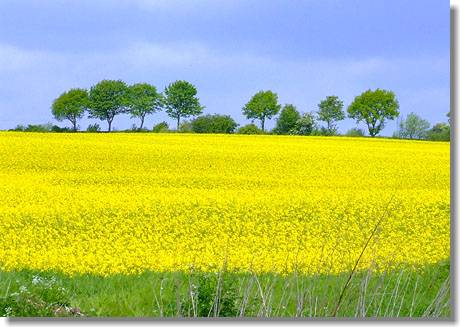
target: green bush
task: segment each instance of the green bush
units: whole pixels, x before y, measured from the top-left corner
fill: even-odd
[[[357,128],[351,128],[346,132],[345,136],[352,137],[361,137],[365,136],[365,134],[364,130]]]
[[[181,123],[179,127],[179,132],[184,133],[189,133],[193,132],[192,126],[191,122],[186,120]]]
[[[16,289],[16,292],[6,292],[5,296],[0,298],[0,316],[19,317],[54,317],[79,316],[83,315],[78,308],[72,308],[69,301],[70,295],[67,289],[64,288],[58,280],[54,277],[49,278],[38,275],[34,275],[31,281],[22,285],[10,285],[12,289]]]
[[[51,132],[55,132],[59,133],[66,132],[74,132],[74,130],[70,128],[66,127],[62,127],[55,125],[53,125],[51,129]]]
[[[153,126],[152,131],[152,132],[157,133],[167,132],[169,131],[169,127],[167,123],[168,122],[163,121]]]
[[[193,296],[193,304],[191,298],[187,298],[181,305],[181,314],[186,317],[194,316],[193,309],[197,317],[237,317],[239,312],[239,305],[241,299],[238,293],[238,280],[236,276],[230,273],[221,272],[219,273],[200,273],[193,277],[190,287],[190,291]]]
[[[62,127],[48,123],[46,124],[31,124],[27,125],[27,127],[23,125],[18,125],[14,128],[9,130],[10,131],[34,132],[72,132],[74,131],[70,128],[66,127]]]
[[[99,124],[95,123],[96,124],[91,124],[87,127],[86,131],[89,132],[100,132],[101,130],[101,128]]]
[[[191,121],[191,125],[193,132],[198,133],[233,133],[238,125],[230,116],[226,115],[221,115],[215,114],[213,115],[208,115],[200,116],[196,118]]]
[[[25,131],[26,127],[25,126],[20,124],[21,125],[18,125],[14,128],[13,129],[9,129],[9,131]]]
[[[198,315],[201,317],[206,317],[213,314],[219,317],[234,317],[238,315],[237,296],[236,281],[232,279],[230,275],[224,274],[220,275],[214,274],[206,274],[201,276],[198,291]]]
[[[292,134],[292,131],[295,130],[297,121],[302,117],[294,105],[290,104],[286,104],[281,111],[278,117],[276,122],[276,126],[273,130],[273,133],[278,134]]]
[[[291,130],[291,134],[300,135],[322,135],[317,132],[317,125],[315,121],[315,118],[313,113],[304,113],[301,117],[301,118],[297,120],[295,128]]]
[[[34,132],[51,132],[54,126],[50,123],[46,123],[48,124],[28,124],[26,128],[24,125],[18,125],[13,129],[9,130],[11,131],[15,131]],[[60,128],[57,126],[56,126],[56,127]]]
[[[131,128],[124,130],[120,131],[126,133],[134,133],[145,132],[149,132],[149,130],[145,128],[138,128],[136,124],[132,124]],[[115,129],[114,130],[115,132]]]
[[[52,124],[48,123],[46,124],[36,124],[38,125],[29,124],[25,130],[27,132],[50,132],[52,129]]]
[[[239,128],[237,132],[239,134],[264,134],[264,132],[254,124],[248,124]]]
[[[325,127],[318,127],[316,124],[311,131],[310,134],[305,134],[303,135],[320,136],[334,136],[338,135],[337,131],[334,129],[332,129],[330,130]],[[308,133],[308,129],[304,129],[307,131]]]
[[[427,139],[433,141],[450,141],[450,127],[448,124],[444,123],[438,123],[433,126],[427,133]]]

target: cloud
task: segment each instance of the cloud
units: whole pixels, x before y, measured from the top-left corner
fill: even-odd
[[[0,44],[0,72],[6,72],[23,70],[28,69],[39,61],[41,57],[45,57],[49,56],[49,53],[42,53],[35,51],[29,51],[16,47],[9,45],[4,45]]]
[[[252,53],[245,51],[224,52],[201,43],[166,43],[134,42],[114,51],[78,53],[26,49],[7,44],[0,44],[0,128],[13,127],[10,125],[27,122],[41,122],[52,119],[49,110],[50,103],[62,92],[73,87],[89,87],[101,79],[123,79],[129,83],[149,81],[161,89],[168,83],[177,79],[186,79],[197,85],[201,99],[211,112],[228,112],[242,122],[241,107],[254,92],[263,89],[271,89],[279,93],[281,103],[294,103],[303,111],[315,110],[320,99],[331,94],[339,95],[347,104],[356,95],[366,89],[379,87],[393,89],[400,98],[401,110],[414,111],[414,105],[421,114],[428,113],[437,100],[443,109],[449,101],[449,97],[431,100],[424,96],[426,105],[412,98],[418,94],[448,95],[449,57],[431,56],[412,58],[331,58],[295,60],[268,56],[262,53]],[[442,87],[444,78],[448,79],[445,91]]]
[[[135,69],[154,68],[181,69],[185,67],[195,66],[202,70],[211,70],[228,67],[253,71],[261,69],[266,70],[279,70],[283,68],[287,71],[334,72],[340,75],[360,77],[364,75],[380,74],[385,73],[389,75],[402,75],[402,73],[412,72],[412,76],[429,72],[444,73],[449,64],[448,57],[435,57],[431,56],[412,58],[381,58],[377,57],[365,58],[344,58],[340,59],[334,58],[294,60],[275,58],[261,54],[245,52],[224,52],[208,47],[204,44],[191,42],[178,44],[169,43],[135,42],[111,52],[95,52],[79,53],[33,50],[21,48],[6,44],[0,44],[0,72],[26,71],[48,66],[74,68],[98,67],[102,70],[107,69],[116,71],[117,66],[123,66]]]

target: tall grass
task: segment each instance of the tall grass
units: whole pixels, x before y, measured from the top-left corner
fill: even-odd
[[[449,261],[416,269],[403,269],[380,273],[370,270],[356,272],[350,281],[349,274],[307,276],[294,273],[289,275],[222,272],[215,273],[189,272],[146,272],[140,275],[117,275],[105,277],[90,275],[66,276],[59,273],[26,271],[0,272],[0,315],[19,316],[46,315],[122,317],[257,317],[262,318],[285,317],[310,318],[329,317],[343,318],[384,317],[400,318],[404,317],[447,318],[451,317],[450,270]],[[46,301],[54,303],[48,312],[30,309],[32,305],[42,306]],[[54,284],[37,285],[36,279],[55,280]],[[344,284],[348,283],[347,290],[340,299]],[[49,295],[59,294],[58,302]],[[61,291],[53,293],[49,288],[55,288]],[[28,290],[29,295],[23,293],[24,288]]]

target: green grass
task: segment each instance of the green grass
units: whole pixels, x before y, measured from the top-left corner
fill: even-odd
[[[337,310],[336,317],[434,317],[451,318],[450,277],[450,262],[442,262],[415,270],[406,269],[385,273],[366,271],[355,274],[345,291],[337,311],[338,301],[350,274],[332,275],[304,276],[293,274],[286,276],[271,274],[258,275],[247,273],[170,273],[146,272],[140,275],[116,275],[107,277],[84,275],[70,277],[59,273],[30,271],[0,272],[0,316],[91,316],[114,317],[266,317],[332,317]]]

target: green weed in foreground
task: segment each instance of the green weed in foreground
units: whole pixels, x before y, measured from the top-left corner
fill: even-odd
[[[336,310],[336,317],[428,317],[449,318],[451,314],[450,291],[450,262],[442,262],[416,270],[400,270],[387,273],[361,272],[354,275],[337,310],[338,299],[348,278],[349,274],[308,276],[292,274],[287,276],[271,274],[258,275],[247,273],[186,273],[172,272],[168,273],[146,272],[140,275],[116,275],[108,277],[85,275],[70,277],[59,273],[30,271],[0,272],[0,316],[49,316],[156,317],[331,317]]]

